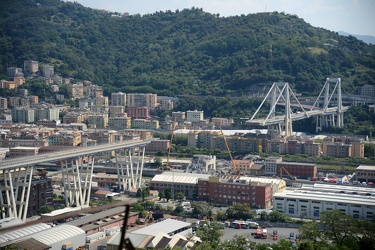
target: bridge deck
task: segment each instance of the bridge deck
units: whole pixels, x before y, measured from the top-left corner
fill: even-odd
[[[322,110],[314,110],[306,111],[306,113],[302,112],[298,114],[291,114],[292,121],[300,120],[308,118],[312,116],[323,115],[329,115],[337,112],[337,107],[333,107],[335,108],[328,108],[326,111]],[[267,120],[263,118],[260,118],[246,121],[246,124],[262,126],[273,125],[284,123],[285,119],[285,115],[279,115],[272,117]],[[343,112],[347,111],[349,107],[343,107],[342,110]]]
[[[137,147],[141,146],[145,146],[151,142],[151,140],[133,140],[131,141],[127,141],[119,142],[108,144],[104,144],[87,147],[77,147],[73,149],[65,150],[58,152],[49,153],[32,156],[14,158],[6,160],[0,161],[0,171],[3,170],[14,169],[25,166],[29,166],[40,163],[57,161],[64,159],[71,158],[103,152],[125,148]]]

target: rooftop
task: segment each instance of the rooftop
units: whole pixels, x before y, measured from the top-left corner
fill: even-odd
[[[371,206],[375,207],[375,197],[367,196],[363,196],[353,195],[341,193],[329,193],[325,192],[309,191],[297,190],[295,191],[287,191],[280,193],[275,193],[273,198],[287,198],[302,199],[323,202],[336,202],[349,204],[364,205]]]
[[[363,165],[361,165],[357,167],[357,170],[368,170],[375,171],[375,166]]]
[[[192,224],[185,222],[171,219],[167,219],[162,221],[140,229],[132,232],[132,233],[157,236],[159,232],[164,232],[168,234],[178,230],[185,227],[188,227]]]

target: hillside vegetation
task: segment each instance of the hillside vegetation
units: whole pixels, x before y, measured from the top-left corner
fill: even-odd
[[[5,78],[6,68],[12,66],[23,67],[23,60],[33,60],[54,65],[56,74],[78,80],[86,79],[103,86],[106,95],[114,91],[133,92],[150,92],[168,96],[185,95],[247,95],[259,83],[279,81],[286,81],[292,84],[294,89],[299,93],[310,94],[318,92],[327,77],[342,77],[345,92],[354,92],[356,86],[367,84],[375,85],[375,46],[364,43],[351,36],[341,36],[336,33],[320,28],[313,27],[297,16],[274,12],[227,17],[207,13],[198,8],[160,12],[148,15],[134,15],[126,17],[114,17],[114,13],[105,13],[84,7],[80,4],[55,0],[3,0],[0,4],[0,70],[1,78]]]

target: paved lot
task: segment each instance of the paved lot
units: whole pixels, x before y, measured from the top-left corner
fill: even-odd
[[[243,229],[225,228],[224,230],[224,234],[221,238],[222,241],[227,240],[231,240],[236,234],[238,235],[242,235],[254,242],[259,243],[267,243],[272,244],[277,242],[282,239],[287,239],[289,238],[289,234],[293,231],[294,235],[299,234],[297,228],[281,228],[275,227],[273,228],[267,228],[268,230],[268,238],[266,239],[255,239],[253,235],[251,235],[251,233],[255,233],[257,229]],[[276,241],[273,240],[272,235],[273,230],[277,230],[278,232],[278,240]]]

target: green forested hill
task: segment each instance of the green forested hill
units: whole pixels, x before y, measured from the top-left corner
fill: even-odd
[[[291,83],[298,92],[310,94],[319,90],[327,77],[342,77],[346,92],[355,92],[355,86],[367,84],[375,85],[375,46],[366,44],[351,36],[345,37],[324,29],[313,27],[296,16],[279,13],[265,13],[228,17],[220,17],[197,8],[160,12],[150,15],[136,15],[125,17],[114,17],[110,14],[84,7],[80,4],[55,0],[1,0],[0,5],[0,74],[5,75],[6,67],[16,66],[22,68],[24,60],[33,60],[54,65],[56,73],[64,77],[91,80],[94,84],[103,85],[106,93],[114,91],[133,92],[149,92],[171,96],[184,94],[207,95],[246,94],[255,85],[263,82],[284,81]]]

